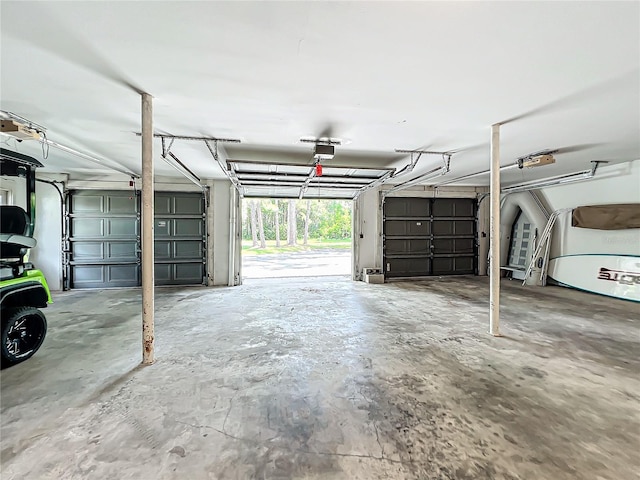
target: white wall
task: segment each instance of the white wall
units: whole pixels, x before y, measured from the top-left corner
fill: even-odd
[[[36,247],[30,251],[28,260],[43,272],[51,290],[62,290],[61,221],[60,197],[52,185],[36,182],[36,193],[37,197],[36,210],[36,219],[34,237],[38,243]],[[27,201],[26,196],[26,180],[22,178],[3,177],[1,182],[2,188],[10,190],[12,195],[12,203],[21,207],[26,210]]]
[[[368,190],[361,194],[355,202],[354,228],[353,271],[352,276],[353,280],[361,280],[362,268],[382,268],[382,210],[380,198],[383,187]],[[394,197],[460,198],[475,198],[479,195],[488,191],[486,187],[444,187],[436,189],[429,186],[417,186],[391,194]],[[479,275],[486,274],[487,264],[489,221],[488,216],[489,202],[486,198],[480,205],[479,214]],[[486,232],[486,236],[482,236],[482,232]],[[392,187],[386,185],[387,189]]]
[[[43,272],[51,290],[62,290],[62,256],[61,245],[62,229],[61,222],[62,218],[60,197],[54,186],[44,183],[36,182],[36,218],[35,237],[38,243],[37,247],[31,251],[30,261]]]
[[[354,203],[353,213],[353,218],[352,279],[360,281],[363,268],[381,268],[382,262],[381,256],[378,252],[382,234],[380,222],[381,215],[379,195],[380,195],[380,188],[368,190],[362,193]]]
[[[60,197],[53,186],[45,183],[36,182],[36,224],[34,237],[39,244],[29,252],[29,262],[33,263],[37,269],[42,270],[51,290],[62,290],[62,249],[61,245],[62,235],[62,226],[61,222],[62,214],[60,207]],[[27,186],[25,178],[2,178],[2,187],[11,191],[12,203],[27,210]]]
[[[210,286],[224,286],[229,285],[229,263],[231,252],[231,238],[230,233],[231,211],[231,182],[227,180],[209,181],[210,191],[210,201],[207,231],[209,235],[208,246],[208,278]],[[239,263],[240,250],[235,250],[236,268]]]
[[[640,203],[640,159],[636,161],[600,168],[592,180],[542,189],[542,194],[551,211],[566,208],[574,208],[579,206],[621,203]],[[616,230],[597,230],[571,227],[571,213],[569,212],[559,218],[554,231],[550,258],[566,255],[592,253],[640,255],[640,229]]]

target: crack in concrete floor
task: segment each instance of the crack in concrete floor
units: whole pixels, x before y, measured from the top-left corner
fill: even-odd
[[[81,479],[125,478],[150,479],[303,478],[307,479],[382,478],[475,480],[633,478],[639,470],[638,420],[640,332],[636,305],[559,288],[527,289],[508,283],[504,284],[503,323],[505,338],[495,339],[486,334],[488,286],[484,278],[449,278],[376,285],[326,278],[256,282],[232,289],[158,289],[156,323],[158,361],[150,367],[140,368],[139,290],[63,293],[48,312],[51,333],[41,351],[30,361],[2,372],[2,478]],[[70,312],[83,312],[77,320]]]

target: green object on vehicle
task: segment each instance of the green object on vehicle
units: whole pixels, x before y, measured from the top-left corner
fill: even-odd
[[[46,291],[48,299],[48,303],[53,303],[49,287],[43,273],[39,270],[25,270],[21,276],[16,277],[9,279],[0,281],[0,289],[3,288],[22,283],[26,281],[36,281],[40,283]]]

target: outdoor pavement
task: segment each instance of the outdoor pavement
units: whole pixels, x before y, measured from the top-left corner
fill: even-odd
[[[242,255],[242,275],[244,279],[263,278],[302,277],[337,275],[351,275],[351,250],[315,249],[307,252],[286,252],[274,254],[252,255]]]

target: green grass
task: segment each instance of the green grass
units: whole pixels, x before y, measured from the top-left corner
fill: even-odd
[[[353,243],[351,239],[333,240],[328,239],[324,240],[314,239],[309,239],[309,245],[302,245],[302,239],[299,238],[297,246],[290,246],[286,245],[286,240],[281,241],[281,246],[276,248],[275,240],[266,240],[266,248],[252,247],[252,240],[242,240],[242,255],[260,255],[309,251],[321,249],[350,250]]]

